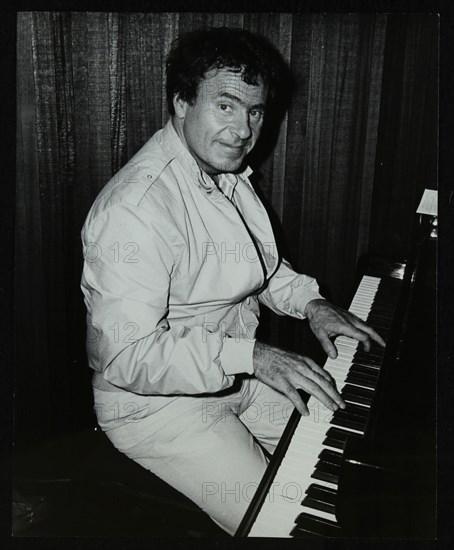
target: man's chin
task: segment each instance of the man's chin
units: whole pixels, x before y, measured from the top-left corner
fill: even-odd
[[[235,173],[243,171],[245,166],[245,158],[240,158],[238,159],[227,159],[218,165],[217,167],[221,172],[230,173]]]

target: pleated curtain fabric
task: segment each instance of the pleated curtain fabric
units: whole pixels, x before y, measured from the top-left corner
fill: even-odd
[[[101,187],[168,119],[165,92],[165,59],[173,39],[183,32],[202,26],[237,26],[265,35],[280,51],[294,73],[296,88],[289,110],[282,121],[273,150],[256,162],[254,181],[269,210],[281,249],[297,270],[316,276],[328,297],[344,306],[352,293],[358,258],[380,244],[384,234],[393,238],[392,226],[384,233],[381,221],[386,214],[375,209],[375,198],[401,233],[401,252],[408,244],[413,210],[396,216],[395,205],[384,190],[395,184],[394,196],[412,203],[428,181],[406,179],[403,164],[433,137],[434,115],[433,89],[425,83],[425,96],[418,95],[419,109],[407,107],[436,61],[436,22],[423,17],[394,18],[384,14],[178,13],[22,12],[17,17],[17,84],[16,319],[16,431],[26,435],[59,433],[92,422],[90,376],[85,355],[85,312],[79,285],[82,263],[80,229],[91,204]],[[265,315],[264,335],[272,342],[302,351],[301,324]],[[399,161],[401,180],[397,183],[388,169],[387,179],[376,169],[377,151],[383,164],[396,157],[396,146],[402,156]],[[390,91],[400,78],[394,55],[405,69],[406,88],[391,99],[382,93],[384,82]],[[431,178],[435,170],[433,155],[426,163],[422,157],[417,168]],[[386,145],[394,128],[394,148]],[[395,110],[404,115],[396,121]]]

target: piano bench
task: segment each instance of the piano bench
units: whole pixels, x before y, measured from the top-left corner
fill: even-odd
[[[51,504],[54,513],[43,528],[31,534],[64,536],[60,514],[64,517],[69,534],[104,536],[111,532],[117,536],[138,534],[148,536],[227,536],[197,505],[159,478],[117,450],[99,428],[77,433],[14,456],[14,485],[23,495],[45,497]]]
[[[120,491],[140,497],[188,509],[199,508],[186,497],[158,477],[135,462],[116,449],[102,430],[96,429],[90,435],[93,442],[85,459],[75,474],[77,479],[95,484],[114,486]]]

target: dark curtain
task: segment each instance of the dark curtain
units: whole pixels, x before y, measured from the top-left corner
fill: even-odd
[[[17,444],[79,429],[92,423],[90,375],[85,354],[85,312],[79,285],[82,263],[80,230],[91,203],[103,185],[167,119],[164,89],[164,62],[172,40],[183,31],[206,25],[243,27],[267,36],[279,49],[295,75],[296,89],[289,111],[282,122],[274,150],[255,164],[255,184],[270,212],[278,236],[279,246],[297,270],[316,276],[328,298],[346,306],[352,293],[358,258],[370,251],[404,256],[408,251],[415,208],[424,187],[434,187],[436,175],[436,97],[437,17],[425,15],[293,14],[224,14],[184,13],[138,14],[38,12],[18,14],[17,71],[17,164],[15,318],[15,427]],[[300,351],[304,348],[300,322],[265,315],[262,335],[270,341]]]

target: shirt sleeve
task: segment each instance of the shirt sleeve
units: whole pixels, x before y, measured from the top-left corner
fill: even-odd
[[[279,315],[289,315],[301,319],[306,318],[303,313],[308,302],[314,299],[323,299],[319,292],[319,286],[314,278],[307,275],[296,273],[285,259],[283,259],[277,271],[270,279],[268,285],[265,289],[259,296],[259,301]]]
[[[136,206],[122,204],[107,209],[89,223],[82,233],[84,253],[84,266],[81,284],[87,310],[87,349],[90,365],[110,383],[138,394],[184,394],[213,393],[232,386],[234,379],[232,368],[222,369],[222,362],[225,358],[227,366],[233,362],[232,343],[226,345],[223,353],[225,338],[219,333],[207,337],[202,327],[170,326],[167,318],[169,309],[169,291],[173,272],[177,267],[170,237],[160,220],[139,215]],[[249,353],[249,346],[233,346],[245,356]],[[238,356],[234,364],[239,365]]]
[[[240,373],[238,372],[253,374],[253,351],[256,339],[250,340],[228,337],[224,339],[223,346],[221,353],[221,361],[222,367],[225,373],[230,375]]]

